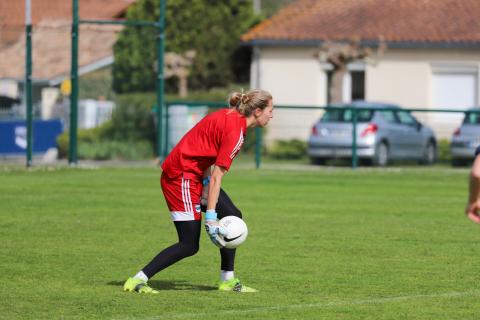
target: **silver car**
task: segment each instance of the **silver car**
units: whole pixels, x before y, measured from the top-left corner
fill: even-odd
[[[308,141],[308,154],[313,163],[322,164],[328,159],[337,158],[352,158],[352,111],[346,107],[372,108],[368,110],[357,110],[357,117],[356,140],[357,144],[357,155],[359,159],[367,160],[374,165],[381,166],[387,165],[390,160],[407,159],[415,159],[425,164],[431,164],[435,162],[437,154],[437,142],[433,131],[428,127],[422,124],[410,114],[410,112],[395,105],[365,102],[354,102],[347,105],[337,105],[335,109],[328,109],[317,123],[312,127],[312,131]],[[386,108],[391,108],[391,110],[381,110]]]
[[[453,134],[450,146],[452,162],[454,166],[466,165],[473,160],[476,147],[480,145],[480,113],[477,113],[480,109],[480,108],[473,108],[472,111],[476,110],[477,112],[466,112],[462,124]]]

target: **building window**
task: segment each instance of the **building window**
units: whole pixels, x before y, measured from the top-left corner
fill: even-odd
[[[351,74],[351,100],[364,100],[365,98],[365,72],[363,71],[352,71]]]
[[[356,100],[365,100],[365,70],[352,70],[344,76],[343,85],[343,102],[350,102]],[[330,90],[332,82],[332,70],[327,70],[327,100],[328,104],[332,103]]]

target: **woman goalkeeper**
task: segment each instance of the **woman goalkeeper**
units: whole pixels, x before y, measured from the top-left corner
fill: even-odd
[[[221,188],[222,179],[243,144],[247,129],[256,126],[265,127],[273,116],[273,104],[271,94],[263,90],[253,90],[245,93],[233,92],[229,98],[230,108],[217,111],[206,116],[181,139],[162,164],[163,171],[160,180],[163,193],[178,235],[178,242],[160,252],[143,269],[125,282],[123,290],[144,293],[158,293],[158,291],[148,286],[147,281],[160,271],[182,259],[198,252],[201,229],[201,206],[204,205],[205,213],[205,228],[212,242],[220,248],[221,262],[221,281],[218,290],[245,292],[255,292],[256,290],[243,285],[234,275],[235,249],[224,248],[224,242],[221,236],[225,234],[225,230],[219,226],[218,219],[224,216],[231,215],[241,216],[240,212]]]

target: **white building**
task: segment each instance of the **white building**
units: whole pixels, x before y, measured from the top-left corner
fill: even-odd
[[[373,63],[358,61],[350,65],[343,96],[345,102],[355,99],[395,103],[407,108],[454,109],[465,109],[480,104],[480,18],[480,0],[427,0],[423,1],[409,0],[396,1],[374,0],[298,0],[244,34],[241,40],[254,48],[253,62],[251,68],[251,86],[268,90],[274,95],[274,103],[278,105],[311,105],[324,106],[328,104],[328,75],[333,66],[318,59],[319,48],[326,41],[347,41],[358,37],[365,46],[376,47],[382,38],[387,44],[387,50]],[[275,110],[275,117],[267,134],[267,140],[298,138],[306,139],[311,127],[322,111]],[[439,138],[450,136],[461,120],[461,114],[445,113],[417,113],[416,115],[433,127]]]

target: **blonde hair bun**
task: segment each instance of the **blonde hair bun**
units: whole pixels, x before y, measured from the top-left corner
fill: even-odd
[[[253,90],[245,92],[247,93],[239,92],[234,92],[230,94],[229,99],[229,105],[237,110],[241,114],[247,117],[251,115],[256,108],[264,109],[268,106],[269,102],[272,98],[271,94],[264,90],[258,89]]]

